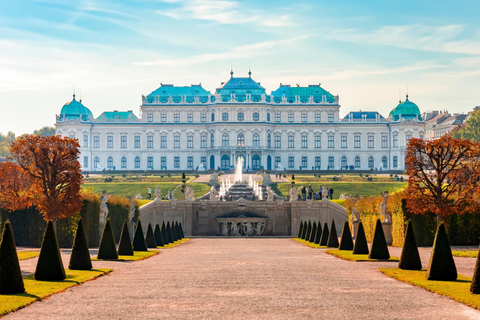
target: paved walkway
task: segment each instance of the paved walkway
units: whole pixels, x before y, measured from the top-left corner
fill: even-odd
[[[115,270],[112,274],[71,289],[9,315],[5,319],[457,319],[480,319],[480,312],[446,298],[389,278],[377,271],[380,266],[395,267],[396,263],[359,263],[344,261],[326,254],[323,249],[313,249],[289,239],[236,239],[198,238],[172,249],[163,250],[160,255],[138,262],[94,262],[94,267],[114,266]],[[33,270],[36,259],[21,262],[25,271]]]

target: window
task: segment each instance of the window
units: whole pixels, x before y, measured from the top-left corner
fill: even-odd
[[[99,148],[100,146],[100,137],[98,136],[94,136],[94,148]]]
[[[243,121],[244,119],[244,114],[242,113],[238,113],[237,117],[238,121]]]
[[[206,148],[207,146],[207,136],[201,136],[201,148]]]
[[[135,162],[135,168],[138,168],[136,169],[140,168],[140,157],[135,157],[134,164]]]
[[[253,119],[254,121],[258,121],[259,119],[259,113],[255,113],[257,112],[253,113]]]
[[[161,170],[166,170],[167,168],[167,158],[164,156],[162,156],[161,159]]]
[[[113,148],[113,136],[107,136],[107,148]]]
[[[215,144],[214,142],[215,142],[214,134],[212,132],[211,137],[211,147],[213,148]]]
[[[345,168],[346,170],[347,166],[347,159],[344,155],[341,159],[341,168]]]
[[[346,135],[342,135],[341,138],[341,148],[347,148],[347,137]]]
[[[294,114],[293,113],[289,113],[288,116],[288,122],[294,122]]]
[[[121,136],[121,148],[127,148],[127,136]]]
[[[294,136],[288,136],[288,148],[294,148]]]
[[[281,136],[275,136],[275,148],[281,148]]]
[[[244,135],[243,133],[239,133],[237,137],[237,146],[243,147],[244,145],[245,147],[245,140]]]
[[[88,147],[88,135],[83,135],[83,147]]]
[[[320,156],[316,156],[315,159],[315,168],[316,170],[320,170],[321,168],[321,158]]]
[[[180,122],[180,114],[174,114],[174,122]]]
[[[224,121],[228,121],[228,113],[223,113],[222,116],[222,120]]]
[[[382,157],[382,164],[383,168],[387,168],[388,166],[388,161],[386,156]]]
[[[374,167],[374,159],[371,155],[368,159],[368,167],[369,169],[373,169]]]
[[[229,170],[230,168],[230,158],[229,156],[224,154],[221,158],[221,169],[224,170]]]
[[[152,169],[153,169],[153,158],[154,157],[150,156],[148,157],[147,158],[147,168]]]
[[[334,136],[329,136],[328,139],[328,148],[334,148]]]
[[[222,137],[222,146],[226,147],[224,146],[227,146],[228,148],[229,144],[229,137],[227,133],[224,133]]]
[[[275,168],[279,168],[281,163],[281,158],[280,156],[276,156],[275,159]]]
[[[355,168],[360,168],[361,164],[359,155],[358,157],[357,155],[355,158],[354,164]]]
[[[215,115],[213,112],[211,115],[211,120],[212,122],[215,121]]]
[[[270,113],[267,113],[267,120],[269,123],[270,119]]]
[[[321,148],[321,137],[322,136],[319,135],[315,136],[315,148]]]
[[[271,146],[271,136],[269,133],[267,136],[267,147],[270,148]]]
[[[261,167],[261,159],[259,155],[257,154],[252,156],[252,169],[255,170],[259,170]]]
[[[147,148],[153,148],[153,136],[147,136]]]
[[[258,133],[255,133],[253,136],[253,144],[251,144],[255,147],[258,147],[260,144],[260,138]]]
[[[167,148],[167,136],[161,136],[161,140],[160,145],[161,148]]]
[[[167,115],[164,113],[162,113],[161,116],[161,122],[166,122],[167,120]]]
[[[193,156],[188,156],[187,159],[187,168],[192,169],[193,169]]]
[[[97,169],[99,166],[99,159],[100,158],[96,157],[94,159],[94,169]]]
[[[180,148],[180,136],[174,136],[174,148]]]
[[[135,136],[134,139],[134,147],[136,148],[140,148],[140,136]]]
[[[381,147],[383,148],[387,148],[388,146],[388,136],[386,135],[382,135],[381,140]]]
[[[420,134],[420,139],[423,140],[424,139],[424,135],[422,134]]]
[[[320,121],[321,123],[321,114],[317,113],[315,115],[315,122],[319,123]]]
[[[328,169],[333,169],[334,167],[334,158],[333,156],[329,156],[328,159]]]
[[[393,147],[398,147],[398,135],[393,135]]]
[[[308,148],[308,143],[307,136],[302,136],[301,139],[301,147],[304,148]]]
[[[201,114],[201,120],[199,121],[203,122],[206,122],[206,114]]]
[[[408,146],[409,141],[412,137],[412,134],[411,133],[407,133],[406,136],[406,143]]]
[[[153,114],[147,114],[147,122],[153,122]]]
[[[302,121],[303,122],[307,122],[307,114],[306,113],[302,113],[301,117]]]
[[[69,138],[73,139],[77,139],[76,138],[75,134],[71,134],[73,135],[69,135]]]
[[[356,148],[360,148],[361,146],[361,144],[360,135],[355,135],[354,138],[354,147]]]
[[[122,157],[121,160],[121,167],[122,169],[126,169],[127,167],[127,161],[126,157]]]
[[[188,115],[187,113],[187,122],[193,122],[193,114],[189,113]]]
[[[180,168],[180,158],[179,156],[175,156],[174,159],[174,168]]]
[[[187,136],[187,148],[193,148],[193,136]]]
[[[334,122],[334,114],[333,113],[329,113],[328,116],[328,122]]]
[[[290,168],[294,168],[294,156],[289,156],[288,159],[288,167]]]
[[[393,167],[396,168],[398,167],[398,156],[393,156]]]
[[[281,123],[281,114],[280,113],[276,113],[275,116],[275,122],[279,123],[280,121]]]
[[[88,156],[84,156],[84,163],[83,167],[88,167]]]
[[[303,168],[307,168],[308,164],[307,156],[302,156],[302,166]]]
[[[373,135],[369,135],[368,138],[368,148],[374,148],[374,137]]]
[[[201,164],[203,167],[204,168],[208,167],[207,166],[206,161],[207,157],[205,156],[201,156],[201,161],[200,159]]]

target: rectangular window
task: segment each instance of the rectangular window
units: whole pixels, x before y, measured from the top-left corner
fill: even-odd
[[[134,148],[140,148],[140,136],[135,136],[134,139]]]
[[[174,122],[180,122],[180,114],[174,114]]]
[[[86,168],[88,168],[88,156],[84,156],[84,163],[83,167]]]
[[[187,136],[187,148],[193,148],[193,136]]]
[[[161,136],[161,140],[160,147],[163,148],[167,148],[167,136]]]
[[[275,148],[281,148],[281,136],[275,136]]]
[[[153,122],[153,114],[147,114],[147,122]]]
[[[94,136],[94,148],[100,148],[100,137],[98,136]]]
[[[354,147],[356,148],[360,148],[361,146],[361,144],[360,135],[355,135],[354,138]]]
[[[388,136],[386,135],[382,135],[381,140],[381,144],[382,148],[387,148],[388,146]]]
[[[201,148],[207,148],[207,137],[205,136],[201,136]]]
[[[294,114],[293,113],[289,113],[288,116],[288,122],[294,122]]]
[[[180,168],[180,158],[179,156],[175,156],[174,159],[174,168]]]
[[[307,122],[307,114],[306,113],[302,113],[301,117],[302,121],[303,122]]]
[[[320,170],[321,168],[321,158],[320,156],[316,156],[315,159],[315,170]]]
[[[208,158],[205,156],[201,156],[201,160],[200,161],[203,167],[203,168],[207,168],[206,159]]]
[[[328,116],[328,122],[334,122],[334,114],[333,113],[329,113]]]
[[[301,145],[302,148],[308,148],[308,143],[307,136],[302,136]]]
[[[410,134],[406,134],[406,143],[408,146],[409,141],[412,137],[412,135]]]
[[[281,121],[281,115],[280,113],[276,113],[275,116],[275,122],[280,123]]]
[[[153,148],[154,143],[153,140],[153,136],[147,136],[147,148]]]
[[[113,148],[113,136],[107,136],[107,148]]]
[[[211,147],[213,148],[215,144],[215,141],[214,134],[211,134]]]
[[[334,136],[329,136],[328,139],[328,148],[334,148]]]
[[[189,114],[191,113],[187,114],[187,122],[193,122],[193,114]]]
[[[317,135],[316,137],[315,135],[315,148],[321,148],[321,136]]]
[[[341,148],[347,148],[347,137],[346,135],[342,135],[341,138]]]
[[[308,160],[307,156],[302,156],[302,168],[307,168],[308,166],[308,162],[307,158]]]
[[[275,159],[275,168],[279,168],[279,167],[281,163],[281,158],[280,156],[276,156]]]
[[[294,148],[294,136],[288,136],[288,148]]]
[[[206,114],[201,114],[201,122],[206,122]]]
[[[193,167],[193,156],[188,156],[187,159],[187,168],[192,169]]]
[[[83,147],[88,147],[88,135],[83,135]]]
[[[398,135],[394,135],[393,138],[393,147],[398,147]]]
[[[180,136],[174,136],[174,148],[180,148]]]
[[[69,138],[74,139],[76,139],[76,136],[73,134],[74,135],[70,135]]]
[[[398,156],[393,156],[393,167],[396,168],[398,167]]]
[[[294,168],[294,156],[289,156],[288,159],[288,167],[290,168]]]
[[[334,167],[334,158],[333,156],[329,156],[328,159],[328,169],[333,169]]]
[[[161,159],[161,170],[166,170],[167,168],[167,158],[164,156],[162,156]]]
[[[369,135],[368,138],[368,148],[374,148],[374,137],[373,135]]]
[[[127,148],[127,136],[121,136],[121,148]]]
[[[166,122],[167,120],[167,115],[164,113],[162,113],[161,116],[161,122]]]
[[[147,158],[147,168],[152,169],[153,169],[153,158],[154,157],[150,156],[148,157]]]
[[[320,121],[321,123],[321,114],[317,113],[315,115],[315,122],[319,123]]]

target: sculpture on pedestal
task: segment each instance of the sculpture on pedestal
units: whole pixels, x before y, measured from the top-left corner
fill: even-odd
[[[133,222],[133,219],[135,215],[135,205],[133,201],[131,196],[129,197],[128,198],[130,203],[129,212],[129,217],[128,215],[129,222]]]
[[[297,201],[297,194],[298,192],[294,185],[293,184],[289,192],[290,201]]]
[[[358,196],[356,196],[352,198],[353,203],[352,216],[352,222],[359,222],[360,220],[360,216],[359,212],[356,207],[356,204],[358,200]]]
[[[154,193],[156,198],[159,198],[161,195],[161,189],[158,187],[156,187]]]
[[[388,196],[388,191],[385,191],[380,193],[383,198],[383,200],[381,204],[380,205],[380,209],[382,216],[382,223],[387,224],[391,224],[392,220],[392,216],[388,209],[387,202],[389,195]]]
[[[108,214],[108,207],[106,203],[110,197],[110,195],[107,195],[106,189],[105,191],[104,189],[100,198],[100,202],[99,221],[101,226],[105,225]]]

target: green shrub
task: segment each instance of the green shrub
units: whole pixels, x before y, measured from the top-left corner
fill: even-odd
[[[301,220],[300,221],[299,229],[297,237],[300,238],[301,238],[303,229],[303,224]]]
[[[332,218],[331,229],[330,227],[330,232],[327,243],[326,247],[331,247],[338,248],[339,246],[338,237],[334,220]]]
[[[324,224],[322,235],[320,241],[320,246],[327,246],[328,241],[329,237],[329,230],[328,225],[329,224],[325,223]]]
[[[385,237],[380,219],[377,219],[372,245],[369,256],[370,259],[383,259],[388,260],[390,257],[387,244],[385,238]]]
[[[174,242],[178,240],[177,232],[175,231],[177,231],[175,227],[175,224],[172,220],[171,228],[170,226],[173,239],[173,243]]]
[[[304,240],[309,241],[310,234],[312,229],[312,226],[311,221],[309,221],[307,227],[307,229],[305,235]]]
[[[137,220],[137,223],[134,236],[133,243],[133,250],[136,251],[148,251],[147,247],[143,233],[142,225],[140,220]]]
[[[164,245],[168,245],[170,243],[169,240],[169,239],[165,223],[163,220],[162,225],[161,231],[162,237],[162,238]]]
[[[470,292],[471,292],[475,294],[480,294],[480,258],[479,260],[480,254],[480,245],[479,248],[474,271],[470,288]]]
[[[74,241],[71,254],[68,268],[72,270],[88,270],[92,269],[92,265],[88,246],[82,221],[82,219],[79,219]]]
[[[314,243],[316,244],[320,244],[320,240],[322,235],[322,230],[321,223],[319,220],[318,225],[318,227],[316,233]]]
[[[422,268],[421,260],[419,254],[418,248],[416,242],[415,235],[413,230],[413,226],[410,220],[407,225],[407,229],[403,248],[402,249],[401,255],[398,267],[405,270],[421,270]]]
[[[446,232],[444,223],[443,222],[438,226],[431,255],[429,265],[427,269],[427,280],[439,280],[452,281],[457,279],[457,272],[455,264]]]
[[[159,228],[159,224],[156,224],[156,226],[154,232],[155,241],[157,245],[158,246],[162,247],[164,246],[163,239],[160,227]]]
[[[0,294],[13,294],[25,292],[24,284],[17,254],[14,237],[10,222],[6,220],[3,230],[2,239],[0,243]]]
[[[46,228],[34,276],[35,280],[52,281],[57,281],[64,280],[66,277],[64,268],[60,253],[58,244],[52,221],[49,221]]]
[[[104,228],[100,245],[98,250],[97,259],[118,259],[118,255],[113,232],[110,223],[110,219],[107,219]]]
[[[183,229],[181,221],[179,224],[179,228],[181,239],[184,239],[185,237],[185,235]]]
[[[170,222],[167,222],[166,229],[166,231],[168,239],[168,243],[174,243],[175,240],[174,240],[170,225]]]
[[[175,222],[175,227],[176,233],[178,240],[180,240],[184,237],[182,237],[180,229],[179,224],[178,222]]]
[[[307,227],[307,223],[308,222],[304,221],[303,228],[302,227],[302,232],[301,239],[305,240],[308,226]]]
[[[309,236],[309,242],[314,243],[316,234],[317,226],[315,225],[317,225],[315,221],[313,223],[312,229]]]
[[[358,229],[355,240],[355,244],[353,250],[353,254],[369,254],[369,250],[367,241],[364,229],[363,224],[360,220],[358,227]]]
[[[351,233],[348,221],[349,220],[345,221],[340,242],[338,249],[341,250],[346,250],[350,251],[353,250],[353,242]]]
[[[154,235],[153,230],[151,223],[149,223],[147,229],[145,240],[148,249],[149,248],[156,248],[157,246]]]
[[[120,241],[118,247],[118,253],[119,255],[132,256],[134,255],[133,248],[128,228],[128,223],[125,219],[124,222],[121,235],[120,237]]]

